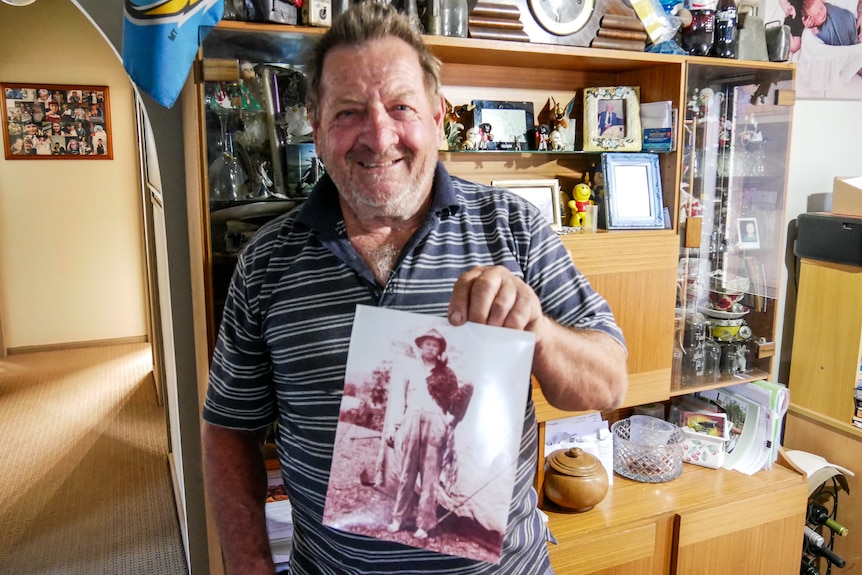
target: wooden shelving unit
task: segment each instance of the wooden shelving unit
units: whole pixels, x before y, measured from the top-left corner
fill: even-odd
[[[549,549],[557,573],[731,573],[784,574],[797,571],[804,513],[806,484],[800,476],[781,467],[752,476],[687,466],[681,477],[665,484],[644,484],[617,477],[605,500],[586,514],[574,515],[549,510],[551,530],[560,542]],[[581,95],[582,88],[601,86],[639,86],[641,102],[670,101],[678,111],[686,108],[687,67],[699,64],[733,76],[741,70],[792,73],[793,64],[756,63],[491,40],[426,37],[427,42],[442,61],[443,94],[456,105],[476,99],[531,101],[537,113],[551,97],[562,103]],[[663,203],[670,209],[670,229],[569,234],[561,237],[573,260],[610,303],[627,340],[630,387],[624,406],[667,400],[682,391],[671,389],[671,356],[680,245],[677,216],[683,163],[680,150],[660,155]],[[193,259],[203,269],[194,287],[196,316],[202,345],[207,348],[206,333],[214,334],[212,255],[211,251],[202,75],[199,66],[195,81],[187,85],[183,103],[187,134],[199,134],[199,143],[187,142],[190,229],[201,236],[193,243]],[[598,154],[564,152],[482,153],[441,152],[440,157],[451,174],[486,183],[496,179],[558,178],[567,192],[601,161]],[[227,58],[296,63],[308,42],[322,33],[322,29],[292,26],[223,22],[206,38],[201,58]],[[552,408],[533,388],[542,442],[546,420],[573,415]],[[538,485],[540,489],[544,463],[537,460]],[[682,134],[684,114],[680,114],[675,129]]]

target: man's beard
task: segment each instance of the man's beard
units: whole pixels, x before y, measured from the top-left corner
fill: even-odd
[[[423,170],[417,177],[408,178],[401,188],[383,197],[378,195],[365,193],[366,188],[373,188],[378,185],[391,185],[387,179],[381,179],[379,184],[372,182],[366,186],[360,187],[349,185],[342,187],[336,182],[340,194],[360,219],[378,218],[383,217],[404,220],[414,217],[427,199],[426,190],[430,190],[433,180],[434,170],[433,165]]]

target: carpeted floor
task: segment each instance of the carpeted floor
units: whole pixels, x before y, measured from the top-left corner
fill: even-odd
[[[151,358],[149,344],[128,344],[15,355],[0,359],[0,575],[183,575],[187,573],[170,478],[164,408],[157,405],[151,370]]]

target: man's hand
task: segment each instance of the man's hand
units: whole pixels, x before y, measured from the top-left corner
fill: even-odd
[[[535,293],[526,283],[502,266],[477,267],[463,274],[455,284],[449,306],[448,313],[450,323],[457,326],[469,321],[481,324],[522,330],[533,331],[537,323],[543,318],[540,301]]]
[[[461,276],[455,284],[449,306],[448,315],[450,323],[456,326],[469,322],[529,331],[535,334],[536,344],[532,367],[532,371],[539,381],[546,398],[552,406],[568,411],[616,409],[623,400],[628,385],[625,348],[609,335],[597,330],[583,330],[561,326],[543,314],[539,298],[527,284],[503,266],[473,268]],[[579,369],[571,369],[572,364],[577,364]]]

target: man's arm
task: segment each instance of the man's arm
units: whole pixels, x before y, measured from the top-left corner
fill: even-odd
[[[533,332],[537,338],[532,368],[546,398],[556,408],[571,411],[594,409],[603,410],[617,408],[623,400],[628,386],[625,349],[613,338],[603,332],[564,327],[544,315],[537,295],[525,282],[501,266],[475,268],[462,276],[455,284],[449,307],[449,320],[454,325],[461,325],[467,321]]]
[[[248,431],[223,428],[205,422],[202,430],[204,477],[209,507],[213,513],[221,544],[227,575],[271,575],[275,573],[265,522],[266,473],[261,446],[267,430]]]

